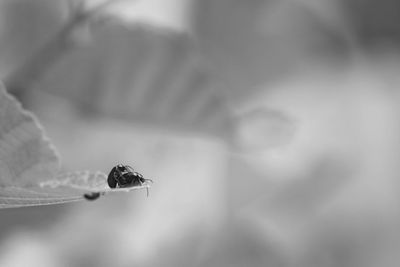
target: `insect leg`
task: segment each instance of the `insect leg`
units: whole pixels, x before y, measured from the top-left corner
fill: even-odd
[[[143,186],[144,185],[142,181],[140,180],[142,179],[138,179],[138,180],[140,184],[140,186]],[[147,196],[148,198],[149,194],[148,185],[147,187],[146,185]],[[145,179],[145,181],[146,181],[146,180]]]

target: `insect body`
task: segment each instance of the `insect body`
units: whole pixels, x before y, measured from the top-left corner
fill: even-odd
[[[146,185],[149,182],[153,182],[151,181],[153,180],[144,178],[140,173],[136,172],[135,172],[133,168],[127,165],[118,164],[117,166],[113,167],[108,176],[108,177],[107,181],[110,188],[117,188],[115,187],[124,188],[131,187],[142,186]],[[148,193],[148,187],[147,189],[147,195]]]

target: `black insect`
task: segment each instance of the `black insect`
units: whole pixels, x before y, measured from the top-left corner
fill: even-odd
[[[133,168],[127,165],[118,164],[117,166],[113,167],[108,176],[108,177],[107,181],[110,188],[117,188],[115,187],[123,188],[141,186],[145,185],[149,182],[154,182],[150,179],[147,179],[143,177],[140,173],[136,172],[135,172]],[[148,188],[146,188],[147,190],[147,196],[148,194]]]
[[[94,192],[90,193],[84,194],[84,198],[91,201],[94,200],[98,199],[100,197],[100,193],[98,192]]]

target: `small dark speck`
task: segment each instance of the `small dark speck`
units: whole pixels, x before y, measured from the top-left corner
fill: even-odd
[[[84,198],[90,201],[96,200],[97,199],[100,197],[100,193],[96,192],[91,192],[93,193],[84,194]]]

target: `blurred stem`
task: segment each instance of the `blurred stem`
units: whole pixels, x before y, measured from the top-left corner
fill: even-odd
[[[76,47],[76,42],[73,41],[72,36],[74,31],[88,23],[91,18],[112,4],[121,0],[109,0],[101,3],[87,11],[83,11],[83,5],[79,6],[75,13],[54,36],[39,49],[20,67],[13,71],[7,76],[3,80],[6,87],[10,92],[17,96],[22,96],[25,90],[34,86],[52,66],[71,50]]]

